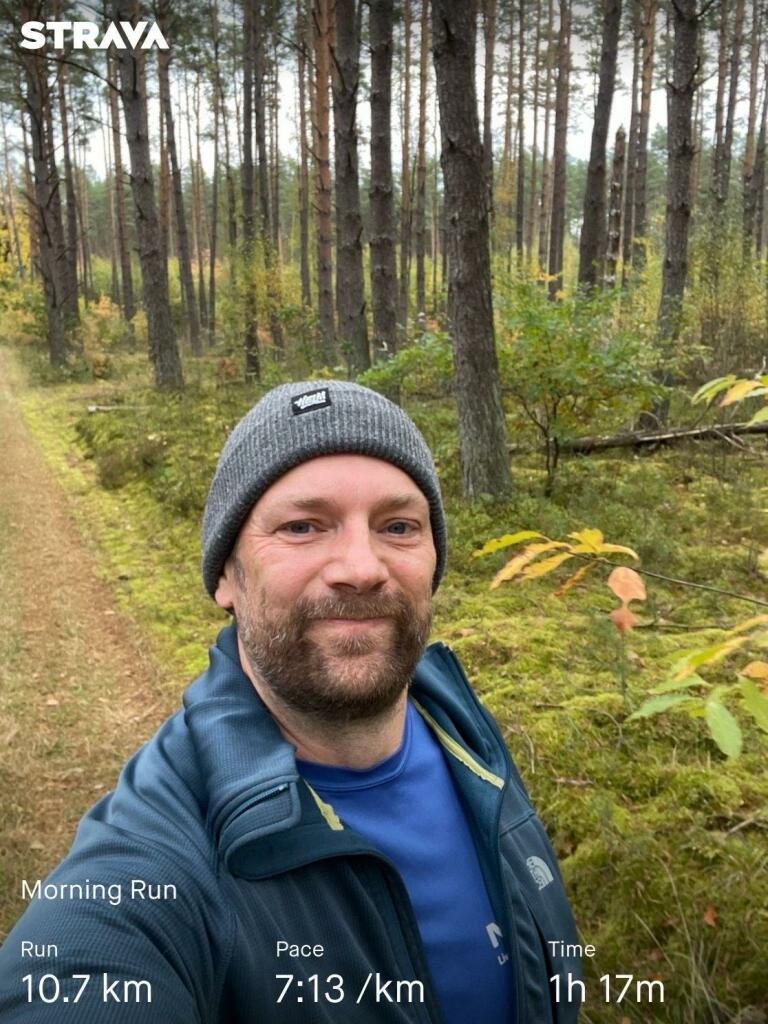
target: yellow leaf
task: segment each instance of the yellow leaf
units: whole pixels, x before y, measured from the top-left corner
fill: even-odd
[[[612,552],[629,554],[630,556],[639,561],[639,555],[631,548],[619,545],[609,543],[601,544],[599,551],[602,553],[612,553]]]
[[[749,379],[738,381],[730,387],[719,404],[722,407],[732,404],[748,396],[754,390],[760,387],[760,382],[754,379]]]
[[[633,569],[623,566],[618,566],[610,574],[607,581],[607,585],[620,600],[625,604],[633,600],[645,600],[647,595],[643,580]]]
[[[531,565],[524,569],[520,577],[520,581],[542,576],[556,569],[559,565],[573,557],[571,553],[566,552],[551,557]]]
[[[473,551],[473,557],[479,557],[494,552],[522,541],[545,536],[537,531],[525,530],[510,534],[506,534],[500,537],[489,540],[479,549]]]
[[[554,596],[559,597],[579,582],[586,576],[588,572],[594,568],[597,562],[591,561],[582,566],[578,571],[571,576],[554,592]]]
[[[580,531],[570,533],[568,536],[585,545],[586,549],[594,553],[598,553],[600,548],[604,541],[603,533],[599,529],[591,528],[586,528]]]
[[[522,553],[512,558],[494,577],[490,585],[490,589],[494,589],[504,582],[510,580],[520,572],[527,564],[544,551],[569,546],[561,542],[549,541],[545,543],[529,545]]]
[[[682,661],[677,664],[674,679],[681,679],[690,674],[701,665],[713,663],[723,659],[734,650],[740,647],[751,638],[744,636],[737,636],[718,644],[690,652]]]

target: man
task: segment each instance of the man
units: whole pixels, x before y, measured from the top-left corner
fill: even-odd
[[[185,692],[184,705],[127,764],[116,787],[83,818],[70,854],[39,887],[26,885],[31,904],[0,951],[0,1019],[9,1022],[158,1022],[162,1024],[343,1021],[542,1024],[574,1022],[578,1010],[561,996],[580,972],[577,960],[559,955],[577,938],[554,857],[494,722],[475,696],[454,654],[441,643],[428,646],[432,595],[443,574],[446,552],[445,519],[433,459],[419,431],[399,407],[364,387],[339,380],[277,386],[236,425],[221,454],[206,505],[203,529],[203,576],[209,594],[235,617],[211,649],[210,666]]]

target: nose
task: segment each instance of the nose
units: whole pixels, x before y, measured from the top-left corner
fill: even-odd
[[[389,569],[377,548],[377,540],[368,523],[363,521],[345,524],[337,533],[323,569],[322,578],[329,587],[340,589],[349,589],[361,593],[379,588],[390,579]]]

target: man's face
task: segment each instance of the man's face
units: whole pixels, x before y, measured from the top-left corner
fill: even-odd
[[[341,454],[318,457],[287,472],[260,497],[244,524],[216,591],[216,602],[235,611],[239,636],[254,675],[277,701],[289,709],[328,722],[349,722],[373,717],[393,707],[405,688],[429,635],[431,620],[431,587],[436,561],[426,497],[407,474],[386,461],[360,455]]]

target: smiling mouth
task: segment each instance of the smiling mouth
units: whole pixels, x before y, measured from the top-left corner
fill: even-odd
[[[384,617],[359,618],[327,617],[314,620],[314,621],[337,627],[362,628],[373,626],[391,621]]]

